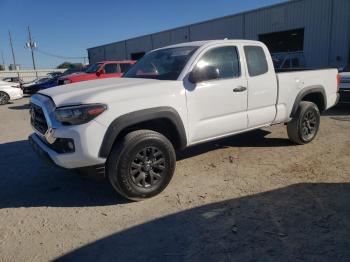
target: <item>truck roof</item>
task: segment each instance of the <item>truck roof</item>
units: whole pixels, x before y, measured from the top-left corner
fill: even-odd
[[[110,63],[127,63],[131,64],[136,63],[136,60],[103,60],[105,61],[100,61],[96,63],[101,63],[105,64]]]
[[[211,40],[199,41],[187,42],[179,44],[172,45],[164,47],[162,48],[172,48],[176,47],[193,46],[202,46],[212,44],[233,43],[231,44],[250,44],[261,45],[262,43],[258,41],[251,40],[237,39],[224,39],[222,40]]]

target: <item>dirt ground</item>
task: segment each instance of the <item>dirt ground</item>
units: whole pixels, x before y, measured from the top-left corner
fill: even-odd
[[[85,179],[73,172],[46,165],[32,151],[26,139],[31,132],[28,110],[28,99],[23,99],[0,108],[0,261],[46,261],[50,260],[69,261],[295,261],[349,261],[350,251],[350,108],[336,108],[322,116],[320,131],[315,141],[308,145],[294,146],[288,142],[285,126],[280,125],[191,148],[178,154],[177,168],[173,180],[164,192],[157,197],[141,202],[129,202],[118,196],[104,179],[97,180]]]

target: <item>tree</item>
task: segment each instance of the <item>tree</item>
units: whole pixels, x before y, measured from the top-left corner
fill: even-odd
[[[66,62],[64,62],[57,66],[57,69],[64,69],[75,68],[82,69],[84,67],[82,63],[73,63],[65,61]]]
[[[4,71],[5,69],[2,64],[1,66],[0,64],[0,71]]]

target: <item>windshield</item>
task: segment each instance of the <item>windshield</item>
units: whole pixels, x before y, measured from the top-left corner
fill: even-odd
[[[102,63],[97,63],[90,65],[86,70],[85,72],[88,73],[96,73],[99,69]]]
[[[42,83],[47,81],[48,80],[50,79],[48,78],[42,78],[38,80],[37,83]]]
[[[182,47],[162,49],[148,53],[136,64],[125,73],[122,77],[129,78],[145,78],[163,80],[177,80],[181,72],[189,59],[198,47],[192,46],[185,46],[187,47]]]

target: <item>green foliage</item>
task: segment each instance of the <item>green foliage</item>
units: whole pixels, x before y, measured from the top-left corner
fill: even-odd
[[[57,69],[64,69],[75,68],[82,69],[84,67],[82,63],[75,63],[67,62],[68,61],[64,62],[57,66]]]

